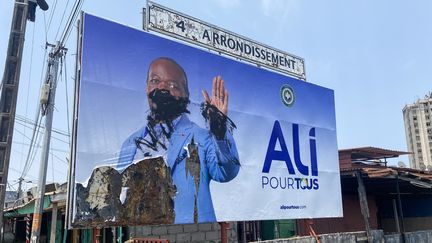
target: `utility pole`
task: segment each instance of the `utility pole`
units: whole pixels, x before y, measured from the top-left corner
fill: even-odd
[[[58,42],[54,47],[53,45],[48,60],[48,66],[45,81],[41,88],[41,96],[40,101],[41,113],[45,118],[45,128],[42,151],[41,162],[39,173],[39,179],[37,191],[37,195],[35,198],[35,206],[32,224],[31,243],[38,243],[40,240],[40,234],[43,211],[46,177],[49,154],[50,143],[54,106],[58,72],[60,59],[64,56],[66,49]]]
[[[6,188],[9,166],[13,133],[17,98],[20,75],[20,70],[23,51],[25,32],[26,30],[27,14],[28,9],[27,0],[15,0],[15,3],[10,33],[4,73],[2,83],[0,101],[0,210],[0,242],[3,242],[3,217]]]
[[[48,4],[43,0],[15,0],[7,53],[4,72],[2,82],[0,100],[0,242],[3,242],[3,221],[4,205],[9,166],[14,126],[18,90],[19,84],[21,64],[22,59],[27,19],[34,22],[35,18],[36,5],[45,11],[48,9]],[[29,12],[29,4],[32,6]]]

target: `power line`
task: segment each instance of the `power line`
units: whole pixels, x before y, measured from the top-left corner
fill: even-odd
[[[68,165],[68,162],[67,161],[63,159],[51,152],[49,153],[58,160],[67,165]]]
[[[30,60],[29,73],[27,87],[26,103],[25,112],[25,116],[27,116],[29,104],[30,91],[30,87],[32,74],[33,54],[34,47],[34,43],[35,29],[36,25],[34,22],[33,26],[32,37],[31,45]],[[23,157],[24,153],[21,154],[20,165],[20,169],[22,165],[21,162],[23,161]],[[24,134],[25,136],[26,131],[25,127],[24,130]],[[23,138],[24,141],[24,136]]]
[[[35,144],[39,134],[40,124],[41,120],[39,116],[40,113],[38,109],[38,111],[36,115],[36,119],[38,122],[34,124],[33,132],[28,153],[27,156],[26,161],[21,177],[24,177],[28,170],[31,166],[31,160],[30,162],[33,152],[34,148],[34,144]]]
[[[52,138],[56,140],[66,144],[68,145],[71,143],[68,141],[66,141],[56,137],[52,136]],[[17,124],[18,124],[24,127],[29,128],[30,128],[27,124],[22,121],[16,120]],[[16,128],[13,129],[16,130]]]
[[[29,124],[33,125],[37,124],[32,120],[30,119],[20,115],[16,115],[16,120],[24,122]],[[69,134],[65,131],[59,129],[53,128],[53,132],[64,136],[69,137]],[[43,127],[40,125],[39,125],[39,126]]]
[[[62,149],[56,148],[50,148],[50,151],[57,152],[66,153],[67,155],[70,151]],[[12,143],[21,145],[26,146],[30,146],[30,144],[28,143],[24,143],[15,141]],[[39,147],[35,146],[37,148],[41,148],[39,145]]]
[[[50,15],[47,30],[48,28],[47,32],[49,31],[51,24],[55,11],[57,4],[57,0],[55,0],[54,3],[54,5],[51,11]]]
[[[56,40],[58,35],[63,22],[64,16],[65,18],[66,11],[68,7],[69,3],[69,0],[67,2],[61,18],[60,24],[59,25],[55,36],[55,40]]]
[[[76,0],[75,3],[73,10],[70,15],[68,19],[66,27],[63,32],[60,39],[60,45],[64,45],[64,44],[67,40],[68,39],[71,32],[72,27],[78,15],[84,1],[82,0]]]

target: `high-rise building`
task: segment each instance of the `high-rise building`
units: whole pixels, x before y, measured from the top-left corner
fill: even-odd
[[[406,105],[403,109],[404,122],[408,151],[413,153],[409,155],[410,165],[411,168],[432,170],[432,127],[431,123],[432,119],[432,92],[431,92],[423,98],[418,100],[415,103]]]

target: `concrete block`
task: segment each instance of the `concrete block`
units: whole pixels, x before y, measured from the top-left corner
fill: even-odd
[[[151,233],[153,234],[151,235],[166,235],[168,233],[167,228],[167,226],[153,226],[152,229]]]
[[[205,232],[205,239],[210,241],[211,240],[219,240],[220,238],[220,233],[217,231],[208,231],[210,232]]]
[[[220,224],[218,223],[212,223],[212,229],[215,230],[220,230]]]
[[[198,224],[199,231],[211,231],[212,229],[212,224],[210,223],[201,223],[203,224]]]
[[[167,227],[168,233],[168,234],[172,234],[183,233],[183,225],[171,225]]]
[[[207,235],[203,232],[194,232],[196,233],[191,233],[191,240],[193,241],[204,242],[206,238],[205,236]]]
[[[187,224],[183,225],[183,228],[185,233],[190,232],[194,232],[198,231],[198,224]]]
[[[176,241],[174,242],[190,242],[191,240],[191,238],[189,233],[180,233],[176,235]]]
[[[134,228],[131,230],[130,231],[130,236],[133,237],[143,237],[151,235],[151,227],[139,226],[134,226],[134,227],[130,227],[130,229]]]
[[[170,234],[172,235],[162,235],[161,234],[160,239],[166,239],[170,241],[168,242],[174,242],[172,243],[176,242],[176,235],[174,234]]]

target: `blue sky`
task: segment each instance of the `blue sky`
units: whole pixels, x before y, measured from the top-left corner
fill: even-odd
[[[250,1],[228,0],[195,1],[189,0],[179,1],[157,0],[158,3],[239,34],[304,58],[308,82],[314,83],[334,90],[335,94],[337,132],[339,149],[364,146],[374,146],[397,150],[407,150],[401,110],[405,104],[413,102],[431,91],[432,57],[432,29],[430,25],[432,21],[432,2],[426,0],[408,1],[396,0],[370,1],[342,1],[258,0]],[[44,58],[44,44],[46,39],[53,44],[66,5],[65,1],[48,0],[51,8],[45,15],[47,25],[53,10],[54,14],[46,36],[44,24],[44,14],[38,10],[35,24],[28,22],[18,101],[17,114],[34,120]],[[140,12],[146,1],[127,1],[127,4],[112,1],[86,1],[82,10],[140,29],[142,20]],[[15,125],[17,132],[14,136],[14,141],[9,182],[14,185],[24,164],[28,147],[29,140],[21,135],[31,136],[31,129]],[[50,161],[47,181],[66,181],[66,171],[67,143],[53,139],[53,157]],[[0,1],[0,66],[4,67],[5,56],[10,27],[13,0]],[[68,131],[64,79],[58,86],[54,127]],[[75,32],[73,32],[67,44],[68,51],[67,60],[68,92],[72,91],[73,64],[75,56]],[[35,183],[38,173],[39,153],[28,175],[28,179]],[[70,1],[63,22],[63,26],[74,1]],[[408,159],[402,156],[401,160],[408,164]],[[69,104],[73,103],[69,95]],[[58,137],[63,140],[68,138]]]

